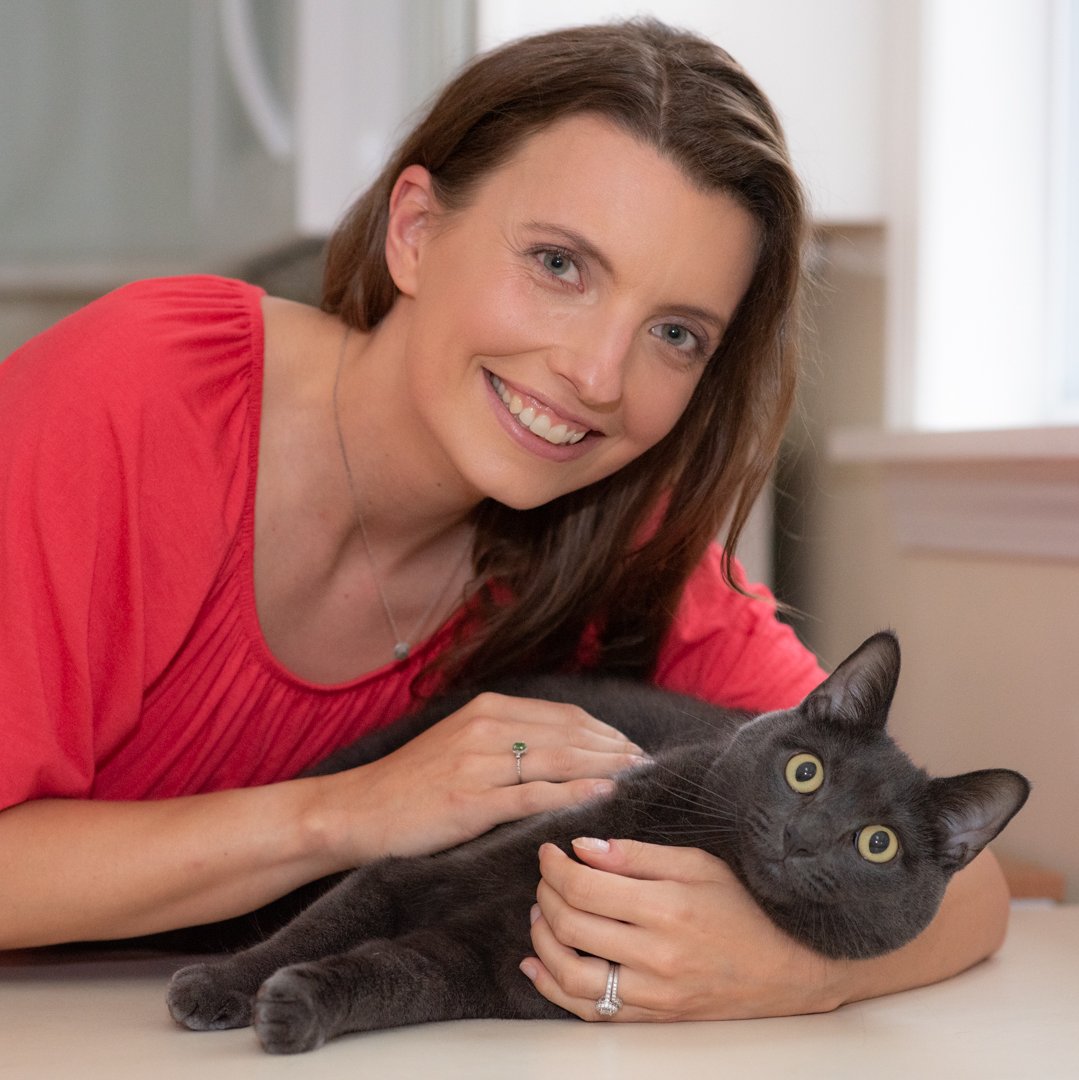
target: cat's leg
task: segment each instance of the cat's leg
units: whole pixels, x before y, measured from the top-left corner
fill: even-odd
[[[395,898],[392,884],[399,861],[388,860],[354,872],[265,941],[226,958],[184,967],[173,975],[166,994],[169,1012],[176,1021],[194,1030],[212,1030],[247,1026],[251,1021],[251,1002],[260,985],[281,967],[346,951],[359,941],[395,932]]]
[[[329,1039],[345,1033],[374,1030],[425,1022],[485,1017],[540,1018],[564,1017],[568,1014],[542,997],[517,968],[517,958],[527,953],[527,930],[522,928],[520,947],[507,950],[504,960],[491,961],[482,941],[463,941],[451,931],[422,930],[395,940],[369,941],[345,954],[282,968],[260,987],[253,1010],[253,1027],[264,1049],[271,1053],[295,1053],[315,1049]]]

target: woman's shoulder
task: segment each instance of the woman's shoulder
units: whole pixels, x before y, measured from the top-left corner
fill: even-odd
[[[100,362],[105,351],[108,368],[132,374],[132,369],[154,370],[158,360],[167,356],[173,363],[184,356],[205,360],[223,352],[234,356],[261,352],[262,324],[260,304],[263,291],[242,281],[207,275],[140,280],[123,286],[99,298],[52,328],[57,338],[77,346],[68,358]]]
[[[92,394],[115,383],[127,384],[176,367],[179,358],[206,359],[224,351],[234,356],[261,352],[261,289],[230,279],[203,275],[143,280],[124,285],[87,304],[22,345],[0,368],[8,382],[25,377],[38,384],[55,376],[59,388]]]
[[[144,280],[125,285],[86,305],[27,342],[0,365],[0,398],[9,414],[31,416],[38,425],[52,419],[67,425],[106,426],[110,431],[139,430],[202,416],[213,426],[222,420],[221,412],[235,406],[226,389],[230,383],[246,396],[251,373],[262,363],[261,290],[239,281],[207,275]]]
[[[211,323],[256,310],[264,293],[261,288],[236,279],[210,274],[195,274],[179,276],[141,279],[123,284],[90,301],[60,321],[42,336],[47,336],[55,331],[70,332],[75,328],[93,327],[120,333],[133,324],[159,323],[165,326],[186,321]]]
[[[198,321],[212,321],[258,305],[264,293],[261,288],[238,279],[210,274],[192,274],[135,280],[119,286],[104,294],[76,312],[72,318],[106,320],[129,318],[188,319]]]
[[[207,521],[235,520],[249,479],[248,459],[257,415],[262,354],[261,290],[230,279],[202,276],[141,281],[121,287],[75,312],[25,344],[0,365],[0,444],[1,480],[25,499],[45,498],[76,476],[82,478],[72,500],[100,504],[105,492],[128,492],[123,514],[131,515],[135,502],[147,513],[188,500],[192,510],[205,505]]]

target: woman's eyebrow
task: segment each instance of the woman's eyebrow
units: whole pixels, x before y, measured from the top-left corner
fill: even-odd
[[[729,320],[716,311],[691,305],[675,304],[672,309],[676,313],[705,322],[713,324],[721,337],[726,331]]]
[[[564,242],[568,247],[588,260],[600,266],[613,280],[617,281],[617,276],[611,261],[606,255],[581,233],[567,227],[548,222],[532,220],[525,223],[527,229],[552,235]],[[713,324],[721,337],[725,333],[729,319],[716,311],[692,305],[674,304],[674,310],[683,315]]]
[[[562,239],[566,244],[588,260],[597,264],[611,277],[615,277],[615,272],[610,259],[587,238],[574,230],[552,223],[532,220],[525,224],[528,229],[555,235]]]

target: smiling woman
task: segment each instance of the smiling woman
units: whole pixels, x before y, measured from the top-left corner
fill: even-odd
[[[630,22],[525,39],[474,61],[445,90],[330,239],[322,309],[271,299],[244,283],[200,276],[135,283],[105,297],[25,345],[0,367],[0,733],[6,753],[0,787],[0,948],[140,934],[229,918],[380,856],[435,853],[534,812],[577,805],[611,790],[611,776],[641,762],[641,749],[613,727],[566,703],[474,692],[499,673],[590,668],[642,678],[732,707],[769,712],[803,699],[824,673],[776,617],[770,596],[752,596],[732,561],[737,536],[770,469],[792,401],[803,204],[773,109],[738,65],[714,43],[650,22]],[[573,861],[545,846],[527,975],[550,1001],[595,1001],[603,989],[581,952],[611,958],[635,1020],[809,1011],[946,975],[982,957],[999,943],[1007,908],[991,858],[957,875],[924,944],[856,970],[798,951],[769,925],[725,864],[705,852],[593,840]],[[333,775],[294,777],[332,750],[396,719],[436,685],[462,683],[466,704],[389,755]]]

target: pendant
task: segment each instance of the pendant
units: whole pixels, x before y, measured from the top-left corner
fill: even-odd
[[[393,654],[396,660],[403,660],[408,657],[410,649],[409,643],[404,641],[398,641],[393,648]]]

